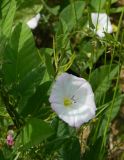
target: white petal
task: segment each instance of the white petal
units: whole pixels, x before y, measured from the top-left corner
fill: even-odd
[[[101,27],[102,29],[103,27],[103,31],[108,33],[112,33],[112,26],[110,20],[110,18],[106,15],[108,14],[102,13],[104,14],[100,14],[99,20],[99,24]]]
[[[57,113],[59,117],[71,126],[75,127],[79,127],[82,124],[89,121],[91,119],[95,116],[96,106],[95,107],[94,95],[91,87],[89,83],[85,79],[77,77],[67,73],[63,73],[63,74],[57,77],[57,79],[52,88],[51,94],[49,100],[51,104],[52,109]],[[68,106],[64,106],[64,98],[66,98],[66,97],[71,99],[73,103]]]
[[[62,103],[62,99],[65,97],[70,97],[70,98],[74,96],[75,92],[81,87],[83,86],[81,85],[85,85],[86,82],[87,84],[86,80],[82,79],[84,78],[79,78],[70,74],[64,73],[62,75],[58,77],[54,86],[53,87],[51,95],[49,100],[52,104],[52,102]]]
[[[34,29],[37,27],[39,21],[41,16],[40,16],[39,12],[38,14],[27,22],[27,26],[28,24],[29,28]]]
[[[83,124],[89,121],[89,120],[94,118],[95,116],[95,111],[94,114],[87,114],[83,115],[82,113],[82,115],[78,115],[75,119],[75,127],[79,127]]]
[[[96,34],[100,37],[103,38],[101,37],[105,37],[105,36],[103,28],[102,28],[98,30],[97,30]]]
[[[51,106],[54,111],[58,114],[63,114],[65,111],[64,106],[61,104],[56,103],[52,103],[52,105]]]
[[[74,115],[69,116],[71,115],[61,114],[60,113],[59,117],[71,126],[74,127],[79,127],[83,124],[87,122],[91,119],[95,117],[95,112],[91,114],[92,113],[86,112],[88,113],[81,113],[77,115],[78,114]]]
[[[70,74],[64,73],[62,75],[58,77],[56,84],[57,85],[60,87],[61,86],[62,87],[62,91],[66,97],[72,97],[78,88],[80,88],[81,85],[87,81],[83,80],[85,79],[79,78]]]
[[[77,102],[84,104],[85,102],[87,97],[93,94],[92,89],[89,83],[87,82],[83,83],[82,81],[82,86],[74,92],[74,99],[78,101]]]
[[[91,13],[91,17],[93,25],[96,27],[97,24],[99,19],[98,18],[99,14],[97,13]]]
[[[112,33],[112,26],[110,20],[110,19],[107,15],[106,13],[92,13],[91,16],[92,22],[94,25],[96,29],[93,30],[96,30],[96,34],[100,37],[104,37],[105,36],[104,32],[108,33]]]
[[[58,103],[62,104],[63,103],[64,95],[63,93],[62,95],[62,91],[58,88],[60,87],[54,86],[52,89],[51,95],[49,99],[50,103]]]
[[[59,115],[60,118],[70,125],[70,126],[75,127],[75,117],[73,116],[67,116],[63,114]]]

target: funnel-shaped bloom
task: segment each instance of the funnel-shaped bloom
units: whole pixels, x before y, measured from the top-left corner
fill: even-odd
[[[37,27],[39,21],[41,16],[40,16],[39,12],[38,14],[27,22],[27,26],[28,24],[29,28],[34,29]]]
[[[54,85],[53,86],[49,100],[51,104],[52,109],[57,113],[59,117],[71,126],[76,127],[80,127],[83,123],[87,122],[91,119],[95,117],[96,105],[95,107],[94,96],[92,89],[90,85],[85,79],[77,77],[73,75],[66,73],[64,73],[59,76],[58,77]]]
[[[104,37],[105,36],[104,32],[108,33],[112,33],[113,29],[112,31],[112,26],[110,20],[110,19],[107,15],[106,13],[91,13],[91,19],[93,24],[95,28],[94,30],[95,30],[97,35],[100,37]]]

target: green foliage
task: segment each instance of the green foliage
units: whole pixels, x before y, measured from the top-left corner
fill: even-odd
[[[95,10],[96,11],[98,12],[103,9],[104,5],[105,7],[106,0],[91,0],[91,5]]]
[[[90,146],[90,150],[87,151],[86,154],[85,153],[83,159],[88,160],[92,160],[90,159],[95,160],[97,156],[97,160],[98,159],[100,158],[99,156],[101,143],[102,139],[100,138],[102,137],[98,138],[96,142],[92,145]],[[101,156],[101,160],[102,160],[102,156]],[[96,151],[98,152],[93,152]]]
[[[40,55],[43,60],[44,65],[45,63],[46,69],[50,79],[54,79],[53,78],[55,75],[55,73],[53,65],[53,58],[52,60],[53,49],[49,48],[42,48],[40,51]]]
[[[42,111],[44,103],[46,103],[48,106],[48,97],[47,93],[49,89],[51,82],[49,81],[47,82],[46,82],[37,87],[36,90],[35,94],[34,94],[29,98],[28,102],[21,112],[21,113],[25,118],[28,114],[34,116],[35,116],[39,114],[42,114]],[[39,113],[40,107],[41,109],[41,113]]]
[[[60,156],[62,160],[79,160],[80,158],[80,147],[79,140],[77,138],[73,138],[68,141],[66,143],[63,148],[60,152]]]
[[[24,148],[29,148],[35,145],[39,144],[44,140],[46,140],[49,136],[53,134],[52,127],[51,129],[50,125],[43,121],[39,119],[33,118],[31,119],[29,119],[26,124],[23,128],[23,129],[20,134],[18,138],[18,141],[19,141],[20,141],[20,144],[24,146],[22,146],[24,150]],[[18,143],[19,143],[19,142],[16,142]]]
[[[10,43],[6,48],[4,56],[4,60],[5,62],[3,67],[4,71],[5,82],[6,84],[10,84],[14,82],[18,82],[24,78],[28,73],[29,75],[29,71],[33,71],[40,63],[39,57],[37,53],[31,31],[30,31],[26,25],[22,24],[18,24],[13,31]]]
[[[56,35],[57,43],[57,48],[60,49],[61,47],[61,49],[65,48],[64,49],[68,48],[69,39],[68,38],[69,34],[72,30],[73,28],[77,26],[78,22],[80,19],[83,13],[83,10],[85,6],[85,3],[81,1],[77,1],[73,3],[72,3],[63,9],[64,10],[61,12],[59,17],[60,21],[59,22],[57,31]]]
[[[100,66],[102,67],[98,68],[91,73],[90,77],[90,81],[93,87],[93,92],[94,90],[96,100],[96,104],[99,104],[101,100],[101,98],[103,98],[108,89],[111,87],[111,83],[114,77],[118,74],[119,68],[119,66],[113,64],[112,66],[108,65]]]
[[[63,32],[64,33],[68,32],[66,31],[71,31],[74,26],[77,25],[78,20],[81,18],[83,12],[84,6],[85,8],[85,3],[81,1],[77,1],[77,2],[72,3],[65,8],[64,9],[60,14],[60,21],[62,26]]]
[[[29,0],[27,1],[23,0],[19,1],[21,0],[16,0],[17,2],[17,9],[15,19],[14,19],[16,23],[19,22],[27,22],[29,20],[42,10],[43,6],[41,2],[41,0],[37,0],[33,1],[34,0]]]
[[[119,76],[123,62],[124,42],[123,17],[123,6],[119,4],[117,0],[96,0],[86,1],[82,0],[60,1],[55,2],[51,1],[37,0],[31,0],[27,1],[23,0],[2,0],[0,3],[0,132],[0,160],[19,160],[23,159],[27,160],[31,159],[40,160],[83,160],[103,160],[107,159],[108,153],[109,140],[111,129],[111,125],[118,114],[124,97],[119,86]],[[71,127],[59,119],[52,110],[50,106],[49,99],[51,88],[58,74],[64,72],[68,72],[84,78],[90,82],[95,96],[95,100],[97,108],[96,117],[88,123],[77,129]],[[111,13],[111,19],[115,28],[113,34],[106,33],[104,38],[98,37],[87,25],[91,18],[91,12],[103,12]],[[28,20],[35,16],[38,12],[42,15],[39,24],[36,29],[30,30],[26,24]],[[11,147],[6,144],[6,138],[9,129],[14,131],[14,145]],[[89,127],[89,134],[85,133],[85,127]]]
[[[16,4],[15,0],[7,1],[9,0],[4,0],[3,2],[2,0],[1,7],[1,11],[2,19],[0,19],[0,23],[2,31],[2,34],[7,37],[11,34],[12,27],[13,25],[13,21],[15,14],[16,8]]]

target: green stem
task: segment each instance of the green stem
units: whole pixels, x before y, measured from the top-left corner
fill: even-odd
[[[7,94],[3,93],[1,96],[6,108],[6,109],[12,120],[17,129],[21,129],[19,128],[23,125],[23,121],[20,117],[18,113],[15,108],[16,107],[12,105],[9,101],[9,96]]]

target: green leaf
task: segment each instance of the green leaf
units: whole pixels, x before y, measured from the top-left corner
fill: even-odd
[[[40,66],[35,69],[29,72],[20,82],[15,88],[14,86],[14,91],[13,91],[16,97],[18,95],[20,98],[18,104],[18,108],[21,113],[22,111],[25,107],[29,100],[28,100],[36,91],[37,86],[39,86],[43,79],[45,71],[45,68],[42,66]]]
[[[105,119],[108,119],[106,118],[110,116],[111,118],[111,121],[116,117],[120,109],[122,101],[124,97],[123,95],[120,94],[122,93],[118,93],[117,92],[116,97],[114,100],[114,104],[113,102],[111,117],[110,115],[110,107],[109,107],[108,108],[105,113]],[[111,100],[109,105],[110,106],[111,106],[112,100]],[[113,96],[111,93],[111,99],[112,98],[113,98]],[[107,96],[109,96],[110,94],[108,95],[107,93]]]
[[[73,3],[72,3],[63,9],[63,10],[60,14],[60,20],[62,23],[64,27],[63,26],[63,30],[64,34],[67,30],[71,31],[72,28],[76,25],[78,20],[81,18],[85,5],[86,4],[82,1],[77,1]]]
[[[103,136],[105,128],[107,125],[108,118],[110,115],[110,122],[116,117],[120,109],[121,104],[123,99],[123,96],[119,93],[117,93],[117,94],[112,107],[112,112],[110,112],[111,108],[112,101],[113,95],[109,93],[108,92],[109,98],[110,98],[112,99],[108,102],[108,106],[104,112],[102,116],[102,117],[99,127],[97,137]]]
[[[55,73],[53,65],[53,60],[51,55],[53,54],[53,49],[47,48],[45,48],[41,50],[41,54],[45,55],[44,56],[44,60],[47,71],[49,75],[50,79],[54,79],[53,78],[55,75]],[[42,54],[42,52],[43,52],[43,53]]]
[[[3,55],[5,52],[5,48],[7,39],[5,38],[6,37],[1,34],[0,35],[0,66],[4,63],[3,59]]]
[[[51,141],[47,143],[45,147],[46,149],[46,153],[49,154],[54,151],[59,150],[69,139],[69,137],[58,137],[60,138],[55,138]]]
[[[78,138],[74,137],[75,138],[70,138],[64,146],[62,150],[60,151],[60,155],[62,160],[80,160],[80,144]]]
[[[106,160],[104,159],[105,157],[103,159],[103,155],[99,153],[102,153],[100,152],[102,140],[101,136],[100,138],[98,138],[96,142],[92,145],[92,143],[89,147],[88,145],[89,149],[85,151],[85,153],[83,157],[84,160]]]
[[[62,160],[80,160],[80,147],[79,140],[75,137],[74,136],[76,135],[76,131],[75,128],[68,126],[69,125],[65,123],[57,118],[58,119],[55,119],[53,124],[54,124],[56,132],[57,131],[56,135],[58,138],[62,138],[63,140],[63,146],[60,150],[60,156]],[[67,138],[66,142],[64,142],[64,139]],[[60,142],[61,144],[61,141]]]
[[[0,158],[1,160],[5,160],[2,150],[0,150]]]
[[[5,62],[3,66],[4,76],[5,83],[9,85],[13,83],[20,83],[18,82],[26,76],[26,75],[40,64],[40,59],[38,53],[37,55],[37,50],[35,46],[33,36],[30,30],[27,26],[23,24],[20,24],[16,26],[12,35],[11,42],[10,42],[11,44],[7,46],[5,52],[4,56],[4,60]]]
[[[57,117],[56,116],[53,120],[52,125],[55,129],[56,131],[56,136],[59,137],[69,137],[73,135],[73,136],[76,135],[76,131],[75,128],[71,127],[66,123],[61,120]]]
[[[119,0],[111,0],[111,4],[115,3]]]
[[[91,0],[91,2],[90,2],[92,6],[97,12],[101,10],[101,8],[102,10],[105,5],[106,1],[107,0]]]
[[[61,49],[68,50],[69,48],[70,43],[69,36],[69,31],[70,33],[72,29],[77,26],[78,22],[82,16],[85,5],[85,2],[81,1],[75,1],[75,2],[70,4],[66,7],[64,8],[60,14],[60,17],[59,15],[60,20],[58,24],[58,29],[56,35],[56,43],[57,41],[56,47],[58,50]]]
[[[81,58],[82,59],[83,59],[85,60],[81,63],[84,63],[85,70],[89,65],[89,69],[91,64],[92,65],[97,62],[99,58],[104,52],[104,47],[100,46],[98,42],[96,40],[96,44],[98,48],[96,49],[94,49],[92,42],[92,40],[83,39],[85,40],[81,41],[80,46],[80,51],[78,57],[79,62]]]
[[[0,20],[1,18],[5,19],[7,12],[9,8],[10,2],[9,4],[10,0],[2,0],[4,1],[0,1]]]
[[[45,62],[48,73],[50,78],[53,78],[55,74],[55,73],[52,62],[52,58],[49,54],[45,54]]]
[[[103,65],[105,66],[100,66],[102,67],[98,68],[92,72],[90,78],[90,82],[92,86],[93,90],[95,94],[96,103],[98,104],[98,101],[99,103],[102,97],[103,99],[103,95],[107,92],[107,90],[110,88],[111,84],[112,81],[115,76],[117,75],[119,67],[118,65],[112,65],[110,70],[110,65]]]
[[[4,36],[8,37],[10,35],[12,28],[14,18],[16,9],[16,4],[15,0],[9,0],[11,1],[5,0],[4,0],[1,5],[2,11],[1,10],[2,14],[2,22],[0,22],[2,25],[2,31]]]
[[[52,15],[57,15],[60,8],[60,6],[59,5],[51,8],[51,7],[48,6],[46,2],[45,4],[45,1],[42,0],[42,3],[45,9],[49,11],[49,13],[54,14]]]
[[[36,90],[35,94],[34,94],[29,98],[28,102],[24,108],[23,109],[21,113],[21,116],[22,114],[25,118],[29,113],[31,116],[38,114],[40,109],[41,108],[42,109],[43,105],[43,103],[48,103],[48,97],[47,93],[49,89],[51,82],[49,81],[47,82],[46,82],[36,88]],[[41,111],[40,115],[42,112],[42,110],[41,110]]]
[[[8,116],[6,110],[5,106],[4,106],[1,96],[0,98],[0,116],[3,117]]]
[[[41,2],[41,0],[34,0],[36,1],[32,0],[24,1],[26,0],[19,1],[21,0],[17,0],[17,4],[18,8],[16,13],[15,20],[17,22],[27,22],[29,20],[42,10],[43,6]]]
[[[61,137],[70,136],[70,132],[69,128],[71,128],[67,125],[69,124],[64,123],[64,122],[58,119],[58,126],[56,132],[57,130],[57,137]]]
[[[111,8],[110,11],[110,13],[119,13],[124,11],[124,6],[120,6],[122,7]]]
[[[20,142],[23,146],[25,148],[29,148],[35,145],[37,145],[41,143],[41,142],[45,140],[54,133],[53,132],[53,131],[49,124],[39,119],[33,118],[31,119],[29,119],[29,120],[23,128],[18,138],[19,138]]]

